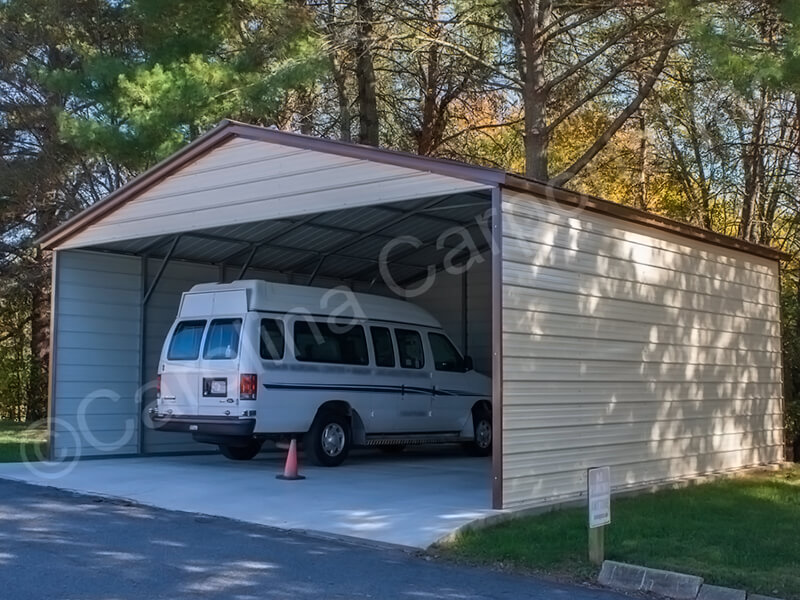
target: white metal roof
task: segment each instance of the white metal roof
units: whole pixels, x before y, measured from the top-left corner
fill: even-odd
[[[398,299],[363,293],[355,293],[344,287],[330,289],[315,287],[276,283],[259,280],[242,280],[229,283],[206,283],[196,285],[183,294],[181,313],[183,317],[183,307],[190,305],[195,306],[199,304],[191,301],[194,296],[215,294],[226,295],[233,291],[244,290],[247,295],[247,305],[250,310],[309,315],[330,316],[349,319],[390,321],[436,328],[441,328],[441,324],[427,311],[417,305]],[[191,316],[198,316],[195,311]]]

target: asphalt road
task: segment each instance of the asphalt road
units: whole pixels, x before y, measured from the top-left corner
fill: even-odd
[[[0,479],[0,597],[4,600],[149,600],[209,599],[230,600],[280,599],[349,600],[368,599],[450,600],[507,599],[617,600],[624,596],[584,587],[561,585],[541,580],[446,563],[392,549],[381,549],[322,539],[222,519],[149,508],[113,500],[105,500]]]

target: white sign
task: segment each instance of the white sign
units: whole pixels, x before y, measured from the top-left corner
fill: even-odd
[[[609,467],[589,468],[587,477],[588,487],[589,528],[595,528],[610,524],[611,520],[610,500],[611,484]]]

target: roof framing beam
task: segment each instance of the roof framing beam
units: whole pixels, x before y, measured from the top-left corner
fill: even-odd
[[[347,241],[333,249],[324,253],[328,256],[336,254],[364,240],[376,235],[385,230],[421,213],[427,209],[442,203],[455,196],[449,195],[442,197],[437,197],[411,210],[403,212],[395,219],[391,219],[374,229],[362,233],[351,240]],[[303,268],[309,264],[307,260],[296,263],[290,267],[291,271]]]

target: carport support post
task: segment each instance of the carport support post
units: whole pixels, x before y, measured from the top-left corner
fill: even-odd
[[[503,342],[502,331],[503,327],[502,304],[503,298],[502,265],[503,254],[502,243],[502,192],[500,186],[495,186],[492,190],[491,225],[491,296],[492,318],[492,434],[492,509],[504,509],[503,488]]]
[[[148,302],[156,288],[180,240],[181,235],[176,235],[173,240],[152,282],[147,287],[148,273],[148,266],[150,258],[148,254],[142,255],[141,276],[143,294],[140,306],[140,340],[139,344],[140,378],[140,383],[138,392],[140,405],[140,421],[138,431],[137,453],[142,454],[144,450],[144,424],[146,423],[143,412],[146,407],[144,402],[148,376],[146,371],[147,367],[146,360],[146,327]]]

